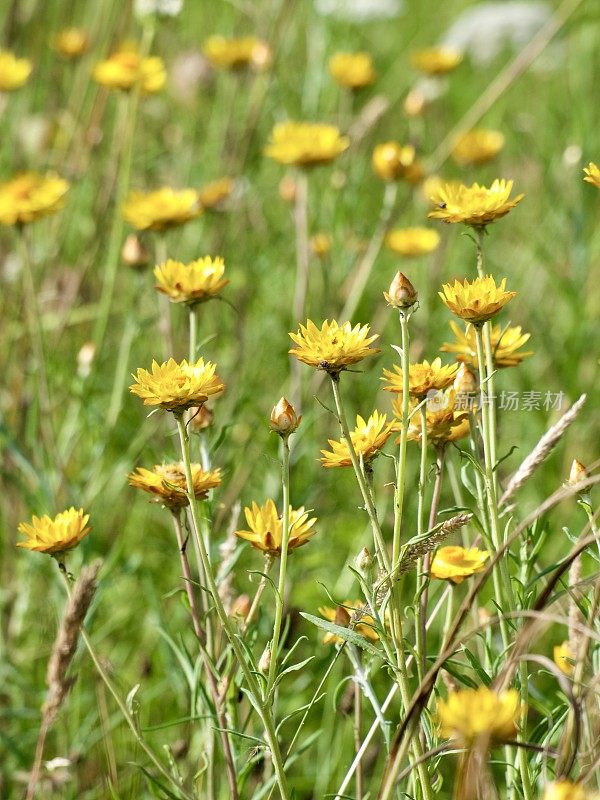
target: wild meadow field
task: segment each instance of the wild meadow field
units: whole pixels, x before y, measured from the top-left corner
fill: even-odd
[[[594,0],[480,2],[419,0],[5,0],[0,6],[0,481],[0,798],[26,800],[324,800],[594,800],[600,796],[600,535],[599,531],[600,187],[600,9]]]

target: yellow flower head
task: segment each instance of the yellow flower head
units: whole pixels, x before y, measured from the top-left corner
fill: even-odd
[[[554,646],[553,651],[553,660],[562,672],[569,676],[573,674],[575,668],[574,664],[575,656],[567,640],[560,645]]]
[[[158,190],[147,193],[136,191],[131,192],[122,207],[123,216],[133,227],[139,230],[156,230],[160,231],[183,224],[199,216],[202,212],[198,191],[190,188],[177,191],[170,188],[163,188]]]
[[[264,152],[269,157],[284,165],[309,166],[321,164],[332,161],[349,147],[349,138],[341,135],[339,129],[335,126],[326,124],[291,121],[274,125],[270,140]]]
[[[448,47],[432,47],[413,51],[410,55],[410,61],[413,68],[429,76],[439,76],[444,75],[454,70],[463,61],[463,54],[458,50]]]
[[[343,87],[356,90],[372,84],[375,80],[376,76],[372,59],[369,53],[365,52],[340,52],[333,55],[329,61],[329,71],[334,80]]]
[[[202,49],[204,54],[213,67],[223,69],[238,70],[250,66],[258,69],[262,69],[270,64],[272,57],[270,49],[267,43],[253,36],[238,38],[229,38],[216,35],[210,37],[204,42]]]
[[[432,578],[451,581],[452,583],[461,584],[465,578],[484,571],[485,563],[489,557],[489,552],[475,548],[466,548],[451,545],[440,548],[436,553],[431,565],[430,572]]]
[[[515,736],[521,707],[518,691],[511,689],[498,693],[486,687],[480,687],[476,689],[463,689],[449,693],[447,700],[438,700],[437,715],[441,736],[460,740],[469,746],[481,737],[489,738],[493,742],[497,743],[509,740]]]
[[[443,392],[437,392],[427,401],[426,410],[427,441],[435,446],[441,445],[461,439],[468,435],[470,430],[468,410],[457,408],[457,396],[454,389],[448,389]],[[421,442],[422,430],[421,413],[416,413],[411,416],[407,433],[408,440],[412,441]],[[393,402],[393,413],[400,421],[403,415],[402,402],[402,396],[398,395]],[[400,431],[402,422],[397,422],[393,424],[393,431]]]
[[[19,88],[25,84],[31,74],[33,67],[32,63],[28,59],[22,58],[17,58],[12,52],[4,50],[0,50],[0,92],[12,91]]]
[[[20,174],[8,181],[0,184],[0,223],[7,225],[23,224],[34,221],[44,216],[50,215],[62,208],[65,196],[69,188],[68,182],[54,173],[43,175],[29,172]]]
[[[129,387],[131,392],[143,399],[144,405],[157,405],[164,409],[180,413],[193,406],[200,406],[210,397],[221,393],[225,387],[219,376],[215,374],[216,365],[201,358],[195,364],[190,364],[185,360],[179,363],[172,358],[159,365],[156,361],[152,362],[151,372],[141,368],[133,376],[136,382]]]
[[[423,255],[432,252],[439,246],[440,238],[439,233],[434,229],[422,227],[412,227],[410,228],[403,228],[390,231],[386,238],[386,245],[394,253],[403,257],[413,257]]]
[[[532,351],[517,352],[530,338],[530,333],[522,333],[522,328],[519,326],[503,328],[499,325],[493,325],[491,331],[491,346],[495,368],[502,368],[518,366],[525,358],[534,355]],[[454,353],[457,360],[474,368],[478,367],[475,328],[471,325],[467,325],[465,331],[454,321],[450,321],[450,326],[456,338],[455,342],[445,343],[441,346],[440,351]]]
[[[377,145],[374,149],[372,157],[372,165],[375,172],[381,179],[388,182],[403,179],[412,184],[418,183],[423,178],[423,168],[417,157],[416,150],[412,144],[401,146],[398,142],[391,141]]]
[[[199,191],[199,200],[202,207],[208,210],[220,210],[221,207],[232,194],[235,187],[235,181],[227,176],[204,185]]]
[[[481,325],[499,312],[512,298],[516,296],[516,292],[505,290],[506,278],[502,279],[501,283],[497,286],[493,276],[476,277],[472,282],[465,278],[462,284],[457,280],[452,284],[443,284],[443,291],[438,293],[445,305],[456,315],[462,319],[475,325]]]
[[[168,296],[171,301],[177,303],[183,302],[192,305],[206,301],[216,296],[229,281],[223,278],[225,268],[223,258],[206,256],[187,264],[170,259],[166,263],[155,266],[154,273],[157,283],[155,288],[160,292]]]
[[[593,185],[598,188],[600,188],[600,169],[594,162],[590,162],[587,167],[583,170],[585,174],[584,181],[589,183]]]
[[[443,365],[438,357],[431,362],[425,361],[409,365],[409,394],[415,397],[422,398],[429,392],[433,390],[441,390],[449,386],[453,381],[458,369],[459,364]],[[384,390],[396,393],[403,393],[403,372],[401,366],[393,365],[393,372],[384,369],[383,381],[388,380],[388,385],[384,386]]]
[[[374,628],[375,621],[372,616],[363,612],[364,606],[364,602],[360,600],[345,600],[343,604],[334,609],[326,606],[319,608],[319,612],[325,619],[342,627],[352,627],[353,630],[371,641],[376,641],[380,638]],[[339,644],[343,643],[343,638],[332,633],[326,633],[322,640],[323,644],[328,644],[332,643]]]
[[[305,326],[301,324],[298,332],[289,334],[296,346],[288,352],[307,365],[323,370],[334,376],[347,367],[379,352],[376,348],[368,346],[379,337],[377,333],[369,337],[369,324],[362,325],[358,324],[353,327],[349,321],[339,325],[336,320],[329,321],[325,320],[320,329],[309,319]]]
[[[481,227],[493,222],[509,213],[523,198],[523,194],[518,195],[511,200],[510,196],[513,185],[513,180],[495,179],[490,188],[474,183],[469,187],[463,184],[444,184],[429,198],[438,206],[427,215],[431,218],[440,219],[447,223],[462,223],[475,227]]]
[[[138,468],[128,475],[128,483],[133,487],[154,495],[155,502],[160,503],[172,510],[179,509],[188,505],[186,476],[183,462],[154,465],[152,470]],[[200,464],[192,463],[191,468],[195,499],[205,499],[211,489],[218,487],[221,483],[220,470],[204,471]]]
[[[474,129],[458,137],[455,141],[452,151],[452,156],[457,163],[463,165],[481,164],[493,159],[503,148],[505,140],[503,134],[497,131],[484,129]]]
[[[62,56],[69,59],[75,59],[83,55],[89,49],[90,43],[90,39],[86,32],[82,29],[74,27],[69,27],[58,32],[52,39],[52,46]]]
[[[269,498],[262,507],[253,502],[251,507],[246,507],[244,511],[249,530],[236,530],[236,536],[247,540],[256,548],[274,556],[281,556],[282,532],[282,521],[278,514],[274,501]],[[288,550],[292,550],[305,545],[316,532],[314,528],[317,518],[309,518],[303,506],[296,510],[290,507],[289,518],[289,531]]]
[[[371,415],[366,422],[361,416],[357,415],[355,429],[349,433],[357,456],[366,464],[370,463],[379,453],[391,435],[393,428],[392,424],[388,424],[386,414],[380,414],[376,409]],[[320,450],[323,456],[320,460],[323,467],[348,467],[352,465],[349,448],[346,440],[328,440],[332,451]]]
[[[598,800],[599,794],[587,792],[581,784],[574,783],[566,779],[561,779],[546,785],[544,793],[543,800]]]
[[[87,525],[89,517],[82,509],[76,510],[72,507],[60,513],[53,519],[46,515],[39,517],[33,516],[31,523],[21,523],[18,527],[19,532],[27,537],[26,541],[17,542],[17,546],[35,551],[54,555],[63,553],[77,546],[90,529]]]
[[[325,232],[320,232],[311,237],[309,244],[313,254],[319,258],[323,258],[329,254],[331,250],[332,242],[331,236]]]
[[[135,42],[125,42],[118,51],[114,53],[107,59],[96,64],[93,71],[93,78],[100,84],[108,88],[128,91],[139,85],[141,92],[147,94],[156,93],[164,87],[166,80],[166,73],[164,64],[161,58],[157,57],[142,58]]]

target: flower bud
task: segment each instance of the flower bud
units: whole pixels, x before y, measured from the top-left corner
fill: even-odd
[[[266,674],[268,673],[270,668],[271,662],[271,652],[270,645],[267,645],[263,652],[259,661],[258,667],[261,673]]]
[[[411,145],[402,146],[395,142],[389,142],[376,146],[373,152],[372,161],[372,165],[375,172],[382,180],[389,181],[397,180],[405,176],[408,168],[415,164],[416,154],[415,148]]]
[[[331,247],[331,237],[325,233],[316,233],[310,240],[310,246],[311,250],[318,258],[322,258],[329,254]]]
[[[189,425],[192,431],[197,432],[203,431],[212,425],[214,420],[214,412],[203,404],[200,408],[195,407],[190,408],[189,415]]]
[[[126,239],[121,250],[121,258],[125,264],[136,269],[140,269],[148,265],[150,261],[150,254],[148,250],[142,242],[138,235],[134,234],[130,234]]]
[[[337,606],[334,621],[335,624],[341,627],[348,627],[351,617],[347,609],[342,606]]]
[[[454,380],[453,387],[457,395],[465,395],[477,393],[477,380],[474,373],[463,363],[461,363]]]
[[[235,598],[231,606],[230,612],[231,616],[237,617],[242,619],[246,618],[250,610],[251,602],[249,595],[245,594],[242,594]]]
[[[401,309],[406,309],[411,307],[417,302],[418,294],[415,288],[406,276],[398,271],[395,276],[389,288],[389,292],[384,292],[384,296],[390,306]]]
[[[586,468],[578,459],[574,459],[572,463],[567,483],[570,487],[575,487],[589,476]]]
[[[93,342],[86,342],[81,347],[77,355],[77,372],[79,377],[85,378],[90,374],[91,368],[96,352],[96,348]]]
[[[273,60],[273,55],[270,47],[266,42],[259,41],[255,45],[252,51],[251,61],[251,65],[254,70],[259,71],[268,69],[271,65]]]
[[[370,553],[368,549],[364,547],[357,556],[355,560],[355,565],[358,571],[362,573],[369,571],[373,565],[373,558]]]
[[[403,106],[405,114],[410,117],[416,117],[421,115],[425,109],[426,101],[425,95],[423,93],[420,89],[415,88],[410,91],[405,98]]]
[[[297,415],[293,406],[289,403],[285,397],[282,397],[272,409],[270,417],[270,427],[272,431],[285,438],[296,431],[301,421],[302,417]]]
[[[280,198],[286,202],[291,203],[295,202],[297,189],[295,180],[289,176],[284,178],[280,181],[278,190]]]

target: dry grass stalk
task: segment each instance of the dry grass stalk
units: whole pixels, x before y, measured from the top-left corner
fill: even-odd
[[[561,417],[559,421],[546,432],[532,451],[524,460],[514,474],[500,500],[500,505],[504,505],[525,483],[545,459],[578,415],[586,400],[586,395],[582,394],[566,413]]]
[[[464,527],[471,519],[473,515],[470,513],[462,513],[452,517],[444,522],[429,536],[414,544],[409,546],[400,564],[398,574],[402,575],[409,571],[413,567],[417,560],[434,551],[448,536]]]

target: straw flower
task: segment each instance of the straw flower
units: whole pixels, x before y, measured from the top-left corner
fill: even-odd
[[[303,363],[325,371],[334,377],[347,367],[379,352],[376,348],[368,346],[379,337],[377,333],[369,337],[369,324],[353,326],[348,321],[339,326],[337,321],[324,321],[320,329],[309,319],[305,326],[301,324],[297,333],[288,334],[296,346],[287,351]]]
[[[326,124],[291,121],[275,125],[271,134],[270,140],[264,152],[269,157],[284,165],[311,166],[326,163],[332,161],[349,147],[349,138],[341,135],[339,129],[335,126]]]
[[[502,279],[501,283],[497,286],[493,276],[477,277],[472,281],[465,279],[462,284],[456,280],[453,285],[449,283],[442,286],[443,291],[438,293],[445,305],[456,315],[462,319],[475,325],[480,326],[500,311],[512,298],[516,296],[516,292],[505,290],[506,278]]]
[[[575,458],[572,462],[568,478],[566,482],[567,485],[573,487],[577,487],[581,482],[586,480],[589,476],[588,471],[583,463]]]
[[[546,785],[544,793],[543,800],[598,800],[600,794],[587,792],[581,784],[574,783],[566,779],[561,779]]]
[[[220,69],[239,70],[250,66],[259,69],[263,68],[269,65],[272,59],[271,51],[267,43],[253,36],[238,38],[230,38],[217,35],[207,38],[202,47],[203,53],[213,67]]]
[[[448,389],[444,392],[439,392],[426,402],[426,414],[427,441],[434,446],[440,446],[463,438],[469,434],[469,415],[467,411],[457,407],[457,392],[453,389]],[[422,434],[422,420],[420,414],[414,414],[410,419],[407,435],[409,441],[421,442]],[[393,400],[393,414],[401,421],[393,423],[393,431],[400,431],[403,412],[401,394]]]
[[[346,600],[336,608],[324,606],[318,609],[320,614],[326,619],[342,627],[352,627],[353,630],[372,641],[376,641],[380,638],[374,628],[375,620],[368,614],[362,613],[364,608],[364,601],[358,600]],[[341,644],[344,640],[335,634],[331,633],[326,633],[322,640],[322,644]],[[353,624],[353,618],[358,618],[361,620]]]
[[[85,30],[75,27],[69,27],[58,32],[52,39],[52,47],[62,56],[69,59],[76,59],[83,55],[89,48],[90,44],[90,40]]]
[[[334,80],[343,87],[355,90],[371,85],[375,80],[376,76],[372,59],[369,53],[365,52],[357,52],[353,53],[345,52],[340,52],[333,55],[329,61],[329,71]]]
[[[311,237],[309,243],[312,253],[319,258],[324,258],[331,252],[332,240],[330,235],[324,232],[320,232]]]
[[[589,183],[593,185],[598,188],[600,188],[600,169],[594,162],[590,162],[587,167],[583,170],[585,174],[584,181]]]
[[[188,505],[186,474],[183,462],[154,465],[152,470],[139,467],[128,475],[128,482],[130,486],[140,489],[154,496],[154,501],[163,505],[172,510],[176,510]],[[195,499],[205,499],[211,489],[218,487],[221,483],[220,469],[205,471],[200,464],[192,463],[191,468]]]
[[[19,88],[25,84],[31,74],[33,67],[32,63],[28,59],[22,58],[17,58],[12,52],[5,50],[0,50],[0,92],[12,91]]]
[[[373,171],[384,181],[406,180],[410,183],[418,183],[423,174],[423,169],[417,158],[416,151],[413,145],[407,145],[401,146],[398,142],[390,141],[376,146],[373,151],[372,160]]]
[[[223,278],[225,268],[223,258],[206,256],[186,264],[170,259],[163,264],[155,266],[154,273],[157,283],[154,287],[160,292],[168,296],[172,302],[193,305],[204,302],[218,295],[222,288],[230,282]]]
[[[97,63],[93,70],[93,77],[96,82],[108,88],[128,91],[139,85],[141,92],[147,94],[156,93],[164,87],[166,80],[166,73],[164,64],[161,58],[157,57],[142,58],[135,43],[131,42],[125,42],[118,51],[109,56],[106,60]]]
[[[235,183],[233,179],[229,177],[226,177],[213,181],[201,187],[198,194],[200,203],[203,208],[209,210],[219,210],[223,204],[232,194],[235,187]]]
[[[463,184],[453,184],[447,183],[440,187],[429,199],[436,204],[437,208],[429,213],[428,217],[439,219],[447,223],[462,223],[475,227],[481,227],[493,222],[509,213],[523,198],[523,194],[518,195],[511,200],[510,196],[513,185],[513,180],[495,179],[490,188],[474,183],[469,187]]]
[[[503,148],[505,141],[503,134],[497,131],[484,129],[474,129],[458,137],[455,141],[452,151],[452,156],[457,163],[463,165],[481,164],[493,159]]]
[[[375,410],[366,421],[358,414],[356,418],[356,428],[349,433],[356,454],[365,464],[369,464],[380,452],[392,433],[393,425],[387,423],[387,416]],[[349,447],[345,439],[328,441],[332,451],[320,450],[323,456],[320,460],[322,466],[327,468],[338,467],[348,467],[352,466]]]
[[[151,230],[162,231],[172,227],[181,225],[199,216],[202,212],[198,192],[190,188],[177,191],[167,187],[147,193],[136,191],[131,192],[122,207],[123,216],[133,227],[139,230]]]
[[[76,510],[72,507],[60,513],[53,519],[46,515],[42,517],[33,516],[30,524],[23,522],[18,526],[18,531],[27,537],[25,541],[17,542],[17,546],[27,549],[52,555],[59,555],[77,546],[90,530],[87,524],[89,517],[82,509]]]
[[[236,530],[236,536],[248,540],[253,547],[275,556],[281,556],[282,532],[282,521],[278,514],[274,501],[269,498],[262,507],[253,502],[251,507],[246,507],[244,511],[249,530]],[[288,544],[289,551],[305,545],[315,533],[314,526],[317,518],[309,518],[308,514],[303,507],[295,510],[290,507],[289,518],[290,533]]]
[[[284,439],[296,431],[300,424],[302,416],[298,415],[293,405],[289,403],[285,397],[281,397],[271,411],[269,423],[271,431],[276,433]]]
[[[429,392],[433,390],[441,390],[453,383],[459,364],[443,365],[439,356],[431,362],[425,361],[409,365],[409,391],[412,396],[422,398]],[[393,365],[393,372],[385,369],[382,380],[388,381],[388,385],[384,386],[384,390],[396,393],[403,393],[403,374],[401,366]]]
[[[388,292],[384,292],[383,294],[389,306],[399,309],[405,310],[414,306],[418,298],[418,292],[407,277],[398,270],[391,283]]]
[[[494,368],[505,368],[517,366],[526,358],[533,355],[532,351],[517,352],[530,338],[530,334],[522,332],[521,326],[503,328],[499,325],[493,325],[490,334]],[[450,326],[457,341],[450,343],[446,342],[439,348],[443,352],[450,352],[454,354],[457,360],[477,369],[478,364],[477,360],[476,339],[475,328],[471,325],[467,325],[463,331],[456,321],[450,321]]]
[[[410,55],[410,61],[413,68],[429,76],[439,76],[444,75],[454,70],[463,61],[463,54],[459,51],[453,48],[445,47],[432,47],[413,51]]]
[[[32,172],[20,174],[8,181],[0,184],[0,223],[7,225],[25,224],[54,213],[64,205],[64,198],[69,188],[68,182],[54,173],[48,173],[44,175]]]
[[[466,548],[451,545],[440,548],[436,553],[431,565],[430,572],[432,578],[443,580],[448,580],[455,584],[461,584],[465,578],[484,571],[485,563],[489,557],[489,552],[475,548]]]
[[[172,358],[159,365],[156,361],[152,362],[151,372],[141,368],[133,376],[136,382],[129,387],[131,392],[143,399],[144,405],[157,405],[164,409],[180,413],[189,407],[201,405],[210,397],[221,393],[225,387],[219,376],[215,374],[216,365],[201,358],[195,364],[190,364],[185,360],[179,363]]]
[[[575,668],[574,664],[575,656],[567,640],[560,645],[554,646],[553,651],[553,659],[555,663],[564,674],[571,676],[574,672]]]
[[[461,740],[467,744],[471,744],[476,740],[483,736],[497,742],[509,741],[516,733],[517,722],[521,711],[521,705],[518,692],[512,689],[497,693],[486,687],[480,687],[476,689],[464,689],[449,693],[447,700],[439,700],[437,706],[437,716],[442,736]]]
[[[423,227],[411,227],[407,228],[396,229],[389,232],[386,238],[386,245],[394,253],[403,257],[413,257],[423,255],[432,252],[439,246],[440,238],[439,233],[434,229]]]

